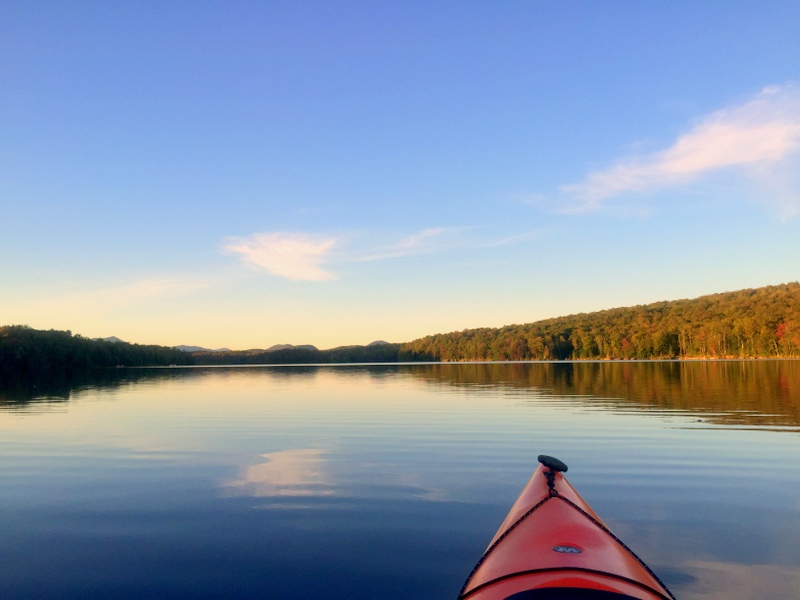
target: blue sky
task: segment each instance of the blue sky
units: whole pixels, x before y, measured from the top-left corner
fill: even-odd
[[[127,3],[2,1],[0,16],[0,323],[69,330],[90,337],[117,336],[132,342],[244,349],[310,343],[322,348],[384,340],[408,341],[430,333],[534,321],[549,317],[800,280],[800,6],[799,2],[131,2]]]

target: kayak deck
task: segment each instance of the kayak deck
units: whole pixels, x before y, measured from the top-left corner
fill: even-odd
[[[539,466],[517,500],[460,592],[458,600],[525,600],[576,599],[597,600],[631,598],[642,600],[675,600],[673,596],[650,569],[620,540],[616,537],[562,475],[566,468],[560,461],[543,456],[545,464]]]

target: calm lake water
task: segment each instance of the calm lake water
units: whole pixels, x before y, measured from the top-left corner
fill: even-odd
[[[655,570],[680,599],[800,598],[800,361],[763,362],[464,364],[115,370],[98,381],[0,390],[0,598],[136,598],[453,599],[534,468],[539,453],[555,455],[570,465],[569,480],[621,538]]]

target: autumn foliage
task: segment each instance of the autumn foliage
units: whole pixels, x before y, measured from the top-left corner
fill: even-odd
[[[479,361],[615,359],[764,358],[769,357],[800,358],[800,282],[711,295],[689,300],[666,302],[567,316],[521,325],[512,325],[500,328],[485,328],[428,336],[403,345],[400,352],[400,360]]]

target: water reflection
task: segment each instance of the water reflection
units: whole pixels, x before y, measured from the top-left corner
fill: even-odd
[[[81,373],[71,376],[64,375],[24,376],[0,379],[0,410],[21,410],[42,408],[42,405],[63,403],[88,390],[100,390],[112,392],[134,385],[167,380],[179,380],[197,376],[199,372],[195,373],[184,369],[121,369],[102,369]]]
[[[228,495],[237,495],[257,497],[314,496],[330,496],[335,493],[330,474],[326,470],[325,452],[318,449],[291,449],[261,455],[265,462],[243,467],[238,479],[223,482],[222,486]]]
[[[306,599],[310,589],[340,590],[340,597],[430,600],[453,597],[532,470],[537,452],[554,453],[569,463],[571,480],[609,525],[664,577],[681,599],[797,597],[800,527],[800,446],[797,442],[800,369],[798,360],[706,363],[572,363],[385,365],[110,370],[94,381],[48,382],[14,388],[0,381],[0,526],[0,597],[232,597]]]
[[[408,367],[407,373],[431,384],[453,386],[465,389],[496,387],[525,395],[534,392],[541,396],[568,397],[591,406],[607,405],[634,410],[669,411],[698,416],[713,424],[728,425],[800,427],[800,361],[794,360],[756,361],[583,362],[567,363],[493,363],[465,365],[441,364]]]
[[[776,598],[797,598],[800,591],[800,572],[797,568],[765,564],[741,564],[698,560],[686,563],[683,568],[692,578],[682,586],[681,600],[722,600]]]
[[[377,382],[393,377],[410,377],[431,385],[451,387],[469,392],[491,388],[531,398],[566,397],[586,405],[622,409],[673,412],[694,415],[711,424],[730,426],[775,427],[800,427],[800,360],[760,360],[756,361],[708,361],[531,363],[411,364],[392,365],[284,366],[213,368],[131,369],[106,370],[77,380],[0,381],[0,410],[31,409],[33,405],[63,403],[87,389],[117,390],[132,385],[201,378],[213,373],[216,377],[245,372],[262,374],[275,382],[295,385],[302,382],[312,382],[323,373],[335,373],[339,379],[366,377]]]

